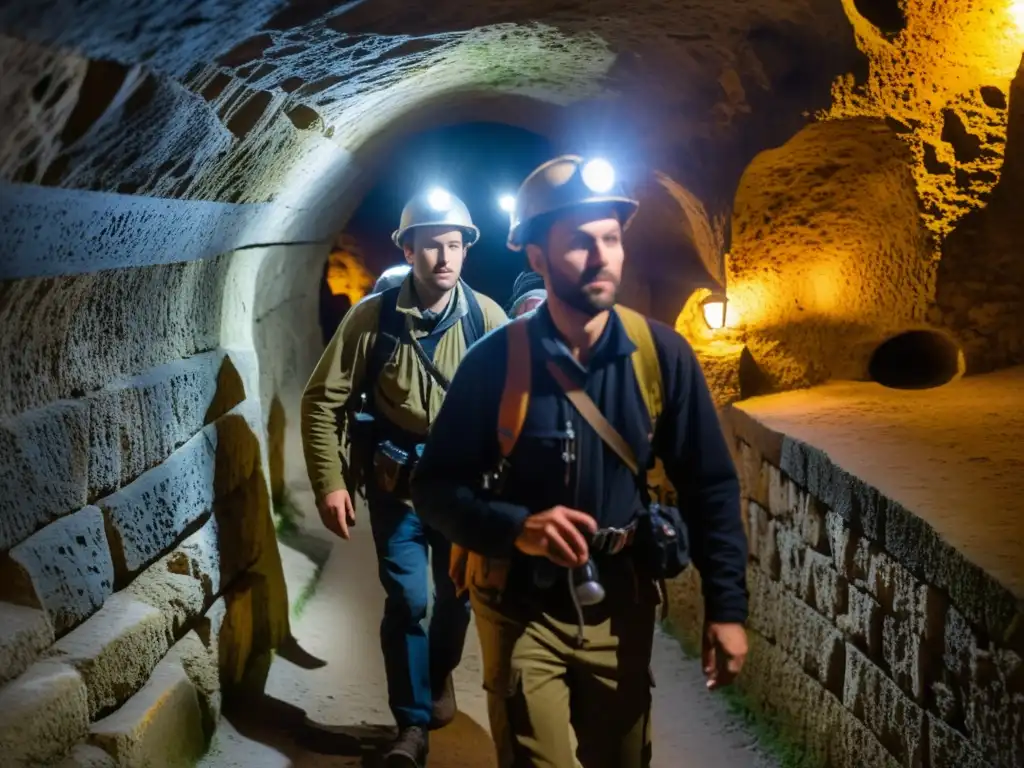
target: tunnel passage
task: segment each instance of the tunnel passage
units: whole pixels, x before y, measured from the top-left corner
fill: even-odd
[[[955,380],[963,371],[963,356],[959,347],[947,334],[933,330],[922,329],[903,332],[884,341],[873,353],[868,364],[868,372],[871,379],[884,386],[899,389],[926,389],[940,386]]]
[[[300,390],[317,356],[316,296],[330,240],[380,157],[394,150],[394,138],[449,118],[460,99],[475,119],[494,119],[493,95],[528,94],[564,118],[545,123],[550,132],[592,125],[596,100],[618,118],[613,135],[645,165],[679,178],[722,172],[710,162],[693,172],[694,137],[705,137],[708,158],[727,153],[742,133],[750,154],[782,143],[781,128],[767,140],[764,126],[794,125],[817,104],[795,77],[785,102],[764,74],[826,70],[840,115],[884,115],[916,153],[928,131],[947,170],[922,183],[921,169],[867,129],[812,126],[796,143],[801,161],[777,163],[763,156],[738,200],[733,300],[774,387],[792,387],[859,370],[846,353],[862,340],[885,338],[919,322],[927,283],[916,270],[933,255],[916,239],[916,200],[901,169],[913,167],[933,222],[981,201],[984,174],[997,173],[1002,131],[998,113],[964,108],[979,85],[1010,93],[991,46],[943,45],[923,7],[954,33],[997,5],[904,3],[920,34],[912,57],[858,31],[856,42],[873,60],[870,86],[854,94],[860,78],[844,76],[862,57],[839,4],[799,0],[783,10],[744,3],[640,4],[592,3],[582,12],[560,3],[549,18],[522,3],[500,9],[438,1],[429,20],[414,6],[303,2],[271,21],[282,2],[201,2],[202,13],[182,14],[171,3],[64,2],[61,15],[18,0],[0,6],[5,79],[0,101],[12,139],[1,147],[5,241],[0,309],[0,443],[18,469],[0,477],[0,547],[32,583],[35,607],[0,605],[0,648],[2,693],[31,691],[36,708],[21,707],[0,728],[42,765],[95,746],[99,729],[104,752],[127,748],[170,722],[200,724],[187,736],[201,749],[220,701],[219,674],[267,656],[288,618],[280,579],[252,568],[238,575],[217,569],[225,551],[213,528],[241,512],[260,518],[245,552],[275,553],[263,484],[286,489],[301,458],[291,441]],[[806,690],[784,690],[788,715],[875,749],[835,761],[841,767],[913,761],[923,749],[937,762],[944,743],[992,758],[998,719],[979,704],[978,722],[946,724],[929,711],[925,746],[894,744],[890,717],[850,672],[851,708],[819,714]],[[761,642],[749,669],[795,670],[793,684],[811,687],[806,637],[821,637],[821,618],[843,610],[818,583],[797,647]],[[695,252],[667,226],[664,246],[650,249],[650,282],[634,305],[668,320],[684,298],[668,275],[677,255]],[[830,66],[794,48],[795,63],[773,61],[772,46],[757,45],[737,56],[737,38],[776,17],[838,54]],[[103,577],[120,543],[105,538],[139,500],[140,525],[116,534],[159,556],[117,593]],[[209,421],[220,362],[229,351],[244,383],[245,441],[229,440],[235,417]],[[808,505],[803,531],[770,544],[814,540],[785,563],[807,563],[814,578],[829,547]],[[885,697],[905,714],[923,694],[897,672],[914,664],[886,658],[870,674],[907,692]],[[208,710],[202,720],[168,705],[150,719],[140,701],[170,687]],[[858,663],[862,640],[838,621],[817,645]],[[940,137],[943,109],[986,143],[965,153]],[[78,654],[74,666],[50,664],[49,654],[87,641],[104,666]],[[114,719],[101,724],[96,691],[111,691],[110,667],[118,672]],[[634,145],[621,126],[636,114],[655,115]],[[717,235],[734,187],[730,176],[719,208],[707,212]],[[786,178],[751,204],[761,172]],[[986,636],[974,604],[959,594],[953,601]],[[125,647],[145,650],[132,670],[117,669]],[[975,329],[977,304],[950,300]],[[958,681],[957,702],[979,689],[974,679]],[[11,636],[12,611],[33,630]],[[860,281],[859,263],[887,279]],[[980,95],[991,111],[1002,109],[996,93]],[[900,541],[929,541],[919,526]],[[864,156],[856,148],[865,142],[882,148]],[[917,647],[896,637],[885,649]],[[425,21],[438,35],[415,38]],[[763,537],[767,563],[780,560]],[[976,344],[1006,333],[1001,324]],[[898,730],[921,735],[921,721]],[[64,546],[84,537],[97,547]],[[860,10],[886,27],[863,1]],[[893,201],[890,220],[877,208]]]
[[[467,254],[462,278],[474,289],[505,305],[517,274],[526,267],[524,256],[506,248],[510,215],[499,206],[501,197],[515,194],[521,181],[537,166],[552,157],[556,151],[549,138],[518,126],[497,122],[467,121],[426,130],[406,136],[388,153],[386,162],[374,168],[374,183],[345,226],[346,233],[358,243],[364,265],[374,275],[405,261],[403,252],[394,245],[390,235],[397,229],[403,205],[416,193],[436,187],[445,189],[464,201],[480,233],[480,238]]]

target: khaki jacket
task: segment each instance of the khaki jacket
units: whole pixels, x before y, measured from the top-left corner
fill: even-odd
[[[350,464],[347,419],[340,418],[350,397],[360,391],[368,357],[376,340],[382,295],[376,293],[359,302],[347,312],[306,385],[301,404],[301,428],[304,453],[308,475],[317,499],[337,490],[351,489],[352,469]],[[402,344],[383,369],[376,385],[372,390],[377,412],[401,429],[416,434],[426,435],[442,404],[444,392],[429,376],[411,344]],[[433,359],[438,370],[450,380],[467,351],[461,323],[468,313],[468,302],[463,291],[470,289],[461,282],[456,287],[454,314],[440,322],[449,325],[439,341]],[[417,324],[423,319],[416,304],[411,276],[402,284],[397,301],[397,310],[406,316],[414,338],[427,335]],[[487,296],[474,292],[483,316],[485,333],[504,325],[508,318],[499,305]]]

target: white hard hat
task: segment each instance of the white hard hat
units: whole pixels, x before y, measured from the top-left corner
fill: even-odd
[[[434,226],[451,226],[464,231],[464,244],[471,247],[478,239],[480,234],[473,222],[467,206],[457,197],[440,188],[433,188],[410,199],[402,211],[399,227],[392,235],[392,239],[396,246],[402,247],[402,239],[407,231],[415,227]]]
[[[524,238],[529,225],[539,217],[556,212],[589,205],[610,204],[618,209],[623,228],[627,227],[640,204],[626,194],[611,165],[600,158],[588,159],[575,155],[564,155],[544,163],[532,172],[521,185],[516,196],[507,244],[511,250],[520,251],[525,244]]]

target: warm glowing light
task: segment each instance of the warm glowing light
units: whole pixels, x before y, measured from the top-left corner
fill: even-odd
[[[1018,29],[1022,32],[1024,32],[1024,0],[1015,2],[1009,7],[1009,12]]]
[[[587,187],[597,194],[605,193],[611,190],[615,182],[615,171],[611,164],[603,159],[594,159],[587,162],[583,167],[581,171],[582,178]]]
[[[342,249],[333,251],[328,258],[326,278],[329,289],[333,296],[346,295],[353,305],[365,295],[373,284],[373,278],[363,265],[361,258],[346,250]]]
[[[713,330],[719,330],[726,326],[726,312],[727,302],[725,297],[720,295],[711,295],[701,303],[701,307],[704,319],[709,328]]]
[[[510,213],[514,210],[515,204],[515,197],[512,195],[504,195],[499,198],[499,206],[504,212]]]
[[[452,200],[450,194],[446,191],[436,187],[429,192],[427,200],[429,205],[436,211],[446,211],[450,209],[452,205]]]

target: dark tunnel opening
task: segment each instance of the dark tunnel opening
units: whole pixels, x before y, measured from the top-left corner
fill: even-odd
[[[404,262],[404,256],[389,240],[406,201],[418,191],[436,186],[444,188],[465,202],[482,236],[469,252],[462,277],[469,285],[503,305],[509,297],[514,279],[525,266],[524,256],[506,248],[510,215],[499,206],[501,196],[514,194],[522,180],[537,166],[555,154],[551,143],[543,136],[509,124],[486,122],[470,122],[441,128],[415,135],[402,143],[379,170],[377,182],[371,189],[344,229],[360,243],[368,269],[376,275],[390,267]]]
[[[876,26],[881,33],[888,39],[894,38],[906,28],[907,20],[902,4],[896,0],[854,0],[854,6],[863,17]]]
[[[924,389],[938,387],[953,381],[961,372],[961,352],[956,343],[945,334],[930,330],[913,330],[896,335],[883,342],[873,353],[869,363],[869,375],[872,380],[886,387],[897,389]]]
[[[424,189],[441,186],[464,201],[482,235],[467,256],[462,275],[467,284],[505,306],[516,277],[525,267],[525,257],[506,248],[509,214],[498,204],[502,196],[515,194],[519,184],[535,167],[555,154],[552,144],[541,135],[519,127],[497,122],[466,122],[421,132],[404,140],[377,170],[375,183],[344,226],[344,236],[367,272],[375,278],[390,267],[405,263],[404,256],[391,241],[391,233],[397,228],[403,206],[411,196]],[[329,339],[351,303],[331,292],[326,267],[321,278],[320,319],[324,339]]]

